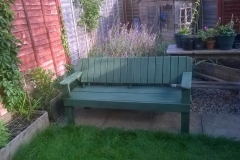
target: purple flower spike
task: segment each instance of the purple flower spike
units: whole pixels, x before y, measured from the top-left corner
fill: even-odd
[[[221,17],[219,17],[219,20],[221,20]]]
[[[207,30],[207,26],[206,27],[205,25],[204,30]]]

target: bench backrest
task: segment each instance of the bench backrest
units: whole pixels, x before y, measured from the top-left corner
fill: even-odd
[[[75,70],[83,72],[81,82],[86,83],[97,83],[136,84],[177,84],[181,83],[182,73],[185,72],[192,72],[192,59],[188,57],[182,56],[175,56],[173,57],[167,56],[163,57],[140,57],[118,58],[84,58],[79,60]]]

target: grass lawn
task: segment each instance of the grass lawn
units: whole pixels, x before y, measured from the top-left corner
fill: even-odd
[[[113,160],[158,160],[167,159],[172,160],[187,159],[191,160],[200,159],[209,159],[213,160],[220,159],[229,159],[227,160],[239,159],[240,155],[240,142],[236,142],[220,138],[217,139],[201,135],[196,136],[184,135],[178,135],[159,132],[141,131],[125,131],[111,128],[102,130],[94,127],[83,126],[75,127],[71,126],[62,128],[53,126],[38,135],[28,144],[22,147],[15,156],[14,160],[104,160],[102,159]]]

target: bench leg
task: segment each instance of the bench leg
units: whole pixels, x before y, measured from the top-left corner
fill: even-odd
[[[181,115],[181,133],[189,133],[189,125],[190,117],[190,113],[182,112]]]
[[[73,125],[75,124],[73,112],[74,107],[65,107],[65,109],[67,117],[67,122],[70,126],[70,124]]]

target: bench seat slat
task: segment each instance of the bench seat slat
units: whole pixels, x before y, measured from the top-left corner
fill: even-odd
[[[152,87],[147,89],[147,91],[137,88],[133,89],[123,88],[117,90],[115,87],[107,87],[107,85],[103,91],[100,86],[95,88],[93,86],[92,89],[84,92],[75,92],[71,92],[70,94],[70,98],[67,99],[73,99],[72,100],[76,99],[81,100],[102,101],[123,102],[133,102],[140,103],[138,102],[151,103],[164,103],[162,102],[171,103],[181,103],[181,90],[177,89],[173,89],[169,91],[170,90],[163,89],[159,87],[158,90]],[[82,89],[85,90],[87,89]]]
[[[156,111],[178,112],[184,112],[189,113],[190,108],[189,104],[171,103],[164,102],[160,103],[146,102],[126,102],[122,101],[120,102],[104,101],[94,100],[96,101],[89,100],[69,99],[65,99],[64,101],[64,105],[67,106],[81,107],[100,108],[117,109],[136,110]]]
[[[127,86],[86,86],[85,88],[79,87],[74,88],[71,92],[90,92],[107,93],[141,93],[141,94],[143,93],[148,94],[146,93],[151,93],[171,95],[175,94],[180,95],[181,93],[181,89],[177,88],[154,86],[133,86],[130,88]]]

